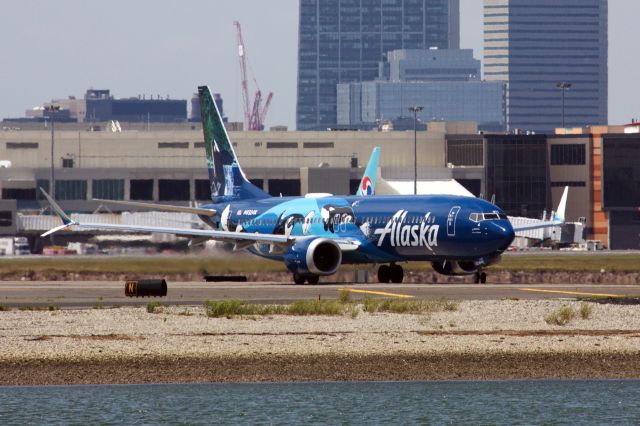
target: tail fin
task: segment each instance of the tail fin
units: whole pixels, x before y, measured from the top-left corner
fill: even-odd
[[[249,182],[241,168],[223,123],[220,113],[208,87],[199,85],[198,89],[201,112],[208,172],[211,192],[211,198],[214,203],[235,200],[246,199],[269,198],[269,195]]]
[[[377,179],[380,151],[380,147],[375,147],[373,150],[368,163],[365,169],[363,177],[356,193],[357,196],[370,196],[375,194],[376,183]]]
[[[565,221],[565,216],[567,200],[569,187],[567,186],[566,186],[558,206],[557,210],[553,216],[551,220],[563,222]]]

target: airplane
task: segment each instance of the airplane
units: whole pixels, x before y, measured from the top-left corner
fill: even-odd
[[[404,278],[403,262],[429,261],[436,272],[446,275],[474,275],[475,283],[485,283],[487,278],[485,268],[498,262],[502,254],[513,242],[515,231],[563,225],[568,187],[564,192],[559,208],[550,221],[514,229],[503,210],[490,202],[478,198],[449,195],[400,195],[374,196],[379,150],[374,149],[370,163],[372,170],[367,167],[356,196],[336,196],[329,194],[308,194],[303,197],[273,197],[249,182],[241,167],[208,86],[199,86],[198,90],[201,109],[207,167],[211,192],[211,202],[199,207],[184,207],[122,201],[117,203],[192,213],[209,225],[211,229],[193,229],[80,222],[72,220],[44,190],[40,188],[63,224],[43,233],[43,237],[70,227],[140,232],[168,233],[190,237],[195,244],[209,239],[233,243],[235,250],[245,249],[258,256],[283,262],[292,275],[295,284],[318,284],[320,277],[335,274],[342,264],[378,264],[378,281],[382,283],[401,283]]]

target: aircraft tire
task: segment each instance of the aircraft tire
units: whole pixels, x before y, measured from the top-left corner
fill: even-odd
[[[474,275],[474,282],[475,284],[479,284],[481,280],[481,277],[479,272],[475,272]]]
[[[306,280],[304,276],[296,273],[294,273],[293,276],[294,283],[298,285],[304,284]]]
[[[480,275],[480,283],[485,284],[486,282],[487,276],[485,272],[481,272]]]
[[[307,277],[307,282],[314,285],[319,283],[319,278],[321,278],[317,275],[311,275]]]
[[[390,268],[390,274],[391,282],[396,283],[402,283],[403,281],[404,275],[404,271],[401,265],[392,265]]]
[[[389,283],[391,279],[391,268],[387,265],[381,265],[378,269],[378,279],[379,283]]]

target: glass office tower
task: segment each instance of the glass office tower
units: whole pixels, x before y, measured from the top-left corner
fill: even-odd
[[[459,0],[300,0],[300,13],[298,63],[297,130],[318,130],[335,127],[337,123],[337,113],[336,84],[343,82],[352,82],[372,80],[378,76],[378,65],[386,52],[397,49],[459,48]]]
[[[607,65],[608,51],[608,0],[484,0],[484,79],[505,81],[507,85],[507,125],[509,130],[520,129],[541,132],[550,132],[563,125],[563,109],[565,127],[580,127],[607,123],[608,73]],[[558,83],[568,83],[571,87],[560,88]]]

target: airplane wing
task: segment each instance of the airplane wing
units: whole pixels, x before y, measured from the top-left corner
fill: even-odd
[[[238,232],[211,230],[205,230],[182,228],[177,228],[112,224],[79,222],[72,220],[50,196],[47,192],[40,188],[41,191],[57,215],[61,218],[63,225],[58,226],[42,234],[43,238],[54,233],[72,226],[97,229],[131,231],[165,233],[188,236],[199,237],[204,237],[215,240],[233,242],[240,246],[247,246],[254,242],[268,243],[283,246],[287,246],[294,242],[295,238],[287,235],[265,234]]]
[[[561,226],[565,223],[565,215],[568,192],[569,187],[567,185],[565,188],[556,212],[552,215],[552,220],[543,222],[524,225],[518,226],[519,227],[514,226],[513,228],[514,232],[526,231],[531,230],[546,228],[552,227]]]
[[[207,216],[213,216],[217,213],[215,209],[208,209],[193,207],[176,206],[172,205],[138,202],[133,201],[98,199],[95,198],[92,200],[101,202],[126,206],[138,207],[158,210],[163,211],[188,213]]]

